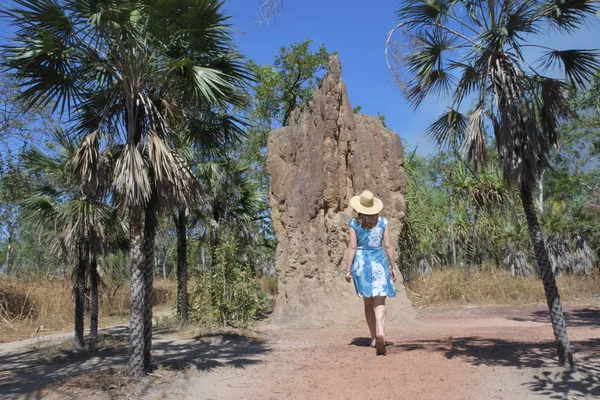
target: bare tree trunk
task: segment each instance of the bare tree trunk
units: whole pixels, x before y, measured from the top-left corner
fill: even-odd
[[[95,256],[92,256],[90,264],[90,277],[91,291],[90,314],[90,339],[93,343],[97,340],[98,336],[98,323],[99,305],[98,290],[99,278],[98,273],[97,260]]]
[[[167,279],[166,268],[166,264],[170,253],[170,249],[166,249],[165,252],[165,256],[162,265],[163,279],[165,280]]]
[[[187,281],[188,276],[187,265],[187,218],[185,208],[181,208],[178,210],[177,223],[176,227],[178,240],[177,245],[177,254],[178,258],[177,265],[177,312],[183,322],[188,322],[188,304]]]
[[[452,194],[450,194],[450,213],[451,227],[450,225],[451,231],[451,242],[452,252],[453,262],[453,266],[456,270],[457,265],[456,260],[456,248],[455,243],[454,226],[453,205],[453,201]]]
[[[470,232],[468,241],[467,246],[466,258],[467,264],[465,272],[465,279],[468,280],[470,279],[470,274],[472,265],[474,262],[476,250],[475,245],[475,240],[476,226],[478,218],[478,212],[476,209],[473,219],[473,225]]]
[[[37,241],[36,268],[36,272],[39,274],[41,272],[42,252],[43,254],[42,241],[42,232],[40,227],[37,236]]]
[[[539,182],[538,206],[539,214],[543,215],[544,210],[543,205],[543,198],[544,193],[543,180],[544,173],[543,171],[540,177]]]
[[[222,326],[226,327],[228,323],[227,318],[227,314],[225,304],[227,304],[228,296],[228,284],[226,272],[227,272],[227,263],[224,263],[223,267],[223,300],[221,308],[221,314]]]
[[[143,243],[142,232],[142,210],[138,207],[133,207],[130,212],[129,225],[130,223],[130,252],[131,274],[131,298],[130,321],[130,348],[129,371],[134,378],[140,378],[145,375],[144,362],[144,328],[145,324],[144,313],[145,288]]]
[[[482,265],[482,266],[486,263],[487,257],[487,253],[489,245],[489,238],[487,237],[484,239],[483,246],[480,257],[480,265]]]
[[[75,273],[75,304],[74,327],[74,346],[75,350],[80,351],[84,350],[85,346],[84,335],[85,298],[85,292],[86,272],[88,265],[88,252],[87,245],[83,239],[80,239],[78,246],[78,262]]]
[[[542,279],[554,333],[560,365],[564,365],[568,362],[570,367],[574,366],[573,358],[571,353],[565,320],[559,293],[544,240],[538,222],[533,201],[533,196],[530,188],[522,188],[520,193],[523,206],[527,221],[532,243],[533,243],[538,266]]]
[[[13,247],[12,245],[13,241],[13,230],[9,224],[8,230],[7,251],[4,263],[4,271],[6,276],[9,276],[11,271],[11,262]]]
[[[144,368],[146,372],[151,372],[152,324],[153,290],[153,279],[154,273],[153,269],[154,263],[154,252],[157,223],[157,215],[155,207],[156,201],[154,192],[150,201],[146,207],[145,214],[144,237],[144,292]]]

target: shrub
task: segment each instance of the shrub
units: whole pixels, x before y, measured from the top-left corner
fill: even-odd
[[[203,273],[198,277],[196,287],[190,298],[190,321],[207,326],[217,325],[239,327],[245,327],[255,320],[259,313],[266,307],[267,297],[248,263],[242,261],[241,252],[241,247],[235,237],[228,235],[222,240],[215,250],[215,259],[211,269]]]

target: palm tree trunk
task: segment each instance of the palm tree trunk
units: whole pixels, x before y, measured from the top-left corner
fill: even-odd
[[[130,333],[130,348],[129,371],[134,378],[139,378],[145,375],[144,362],[144,328],[145,324],[144,313],[145,289],[143,243],[142,232],[141,207],[134,206],[130,211],[130,248],[131,278]]]
[[[165,249],[165,253],[162,265],[162,268],[163,280],[167,280],[166,265],[170,252],[171,251],[167,249],[166,251]]]
[[[485,240],[484,238],[483,246],[480,257],[480,265],[482,265],[486,264],[487,259],[487,255],[489,244],[489,238],[486,236]]]
[[[465,279],[468,280],[470,279],[470,274],[472,265],[474,262],[476,250],[475,245],[475,240],[476,226],[478,218],[478,210],[476,210],[473,219],[473,223],[467,244],[467,249],[466,256],[467,266],[465,272]]]
[[[4,272],[6,276],[10,276],[10,271],[12,255],[13,245],[12,247],[13,239],[13,231],[12,224],[9,224],[8,229],[7,250],[5,259],[4,264]]]
[[[74,327],[74,344],[75,350],[80,351],[84,350],[85,346],[84,335],[85,296],[85,286],[87,262],[87,247],[84,242],[84,240],[81,240],[78,246],[78,262],[75,273],[75,304]]]
[[[90,339],[93,343],[97,340],[98,336],[98,318],[99,310],[98,287],[99,279],[97,265],[97,259],[93,255],[90,264],[90,281],[91,287],[90,322]]]
[[[187,278],[188,274],[187,269],[187,218],[185,208],[180,208],[178,212],[177,224],[176,229],[177,229],[178,245],[177,249],[178,253],[177,274],[177,312],[183,322],[188,322],[188,305],[187,282]]]
[[[566,325],[559,293],[543,237],[538,222],[533,201],[533,197],[531,189],[525,187],[521,189],[521,199],[526,217],[531,239],[533,243],[538,266],[542,279],[555,337],[560,366],[568,362],[572,368],[574,364],[570,348]]]
[[[144,368],[147,373],[151,370],[152,323],[153,292],[154,258],[154,253],[156,230],[157,226],[156,199],[153,192],[152,197],[146,207],[145,212],[144,239],[144,282],[144,351]]]
[[[453,205],[453,201],[452,194],[450,194],[450,213],[451,227],[450,225],[451,231],[451,246],[452,250],[453,266],[456,270],[457,265],[456,260],[456,248],[455,243],[454,226]]]
[[[543,178],[544,174],[543,171],[539,179],[538,208],[540,215],[542,215],[544,210],[543,207],[544,190],[543,183]]]
[[[39,274],[41,272],[42,254],[43,249],[42,248],[42,231],[40,227],[38,232],[36,240],[37,244],[36,259],[36,272]]]

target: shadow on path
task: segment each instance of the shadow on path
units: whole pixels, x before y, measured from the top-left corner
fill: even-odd
[[[439,352],[449,359],[460,358],[476,366],[508,367],[540,369],[534,372],[533,379],[524,384],[528,390],[541,394],[550,399],[570,398],[575,396],[594,397],[600,397],[600,355],[597,351],[600,346],[600,339],[593,339],[571,342],[576,364],[576,370],[570,371],[558,367],[554,356],[556,352],[554,342],[525,342],[475,337],[464,337],[442,340],[429,340],[415,341],[399,345],[392,346],[401,351],[414,351],[418,350]]]
[[[83,353],[77,353],[69,349],[70,343],[55,346],[35,348],[25,348],[12,352],[0,353],[0,398],[38,399],[42,397],[38,392],[65,379],[107,370],[126,366],[128,359],[128,328],[119,327],[103,333],[110,343],[102,348]],[[156,333],[152,349],[153,363],[173,370],[185,370],[210,371],[224,367],[242,368],[261,362],[259,355],[269,352],[269,348],[263,340],[234,334],[200,336],[192,339],[181,340],[163,337],[167,332]]]
[[[600,309],[592,308],[583,308],[581,309],[570,310],[564,312],[566,320],[567,326],[596,326],[600,327]],[[533,312],[528,317],[520,317],[510,318],[513,320],[521,322],[529,322],[550,323],[550,315],[547,309]]]

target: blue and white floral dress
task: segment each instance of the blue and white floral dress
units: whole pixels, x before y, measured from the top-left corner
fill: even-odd
[[[387,218],[379,217],[378,223],[373,229],[369,230],[362,227],[355,218],[349,221],[349,226],[355,230],[357,238],[357,248],[352,266],[352,275],[356,290],[359,297],[367,297],[382,296],[395,297],[396,293],[392,282],[388,260],[382,246],[384,232],[388,224]]]

